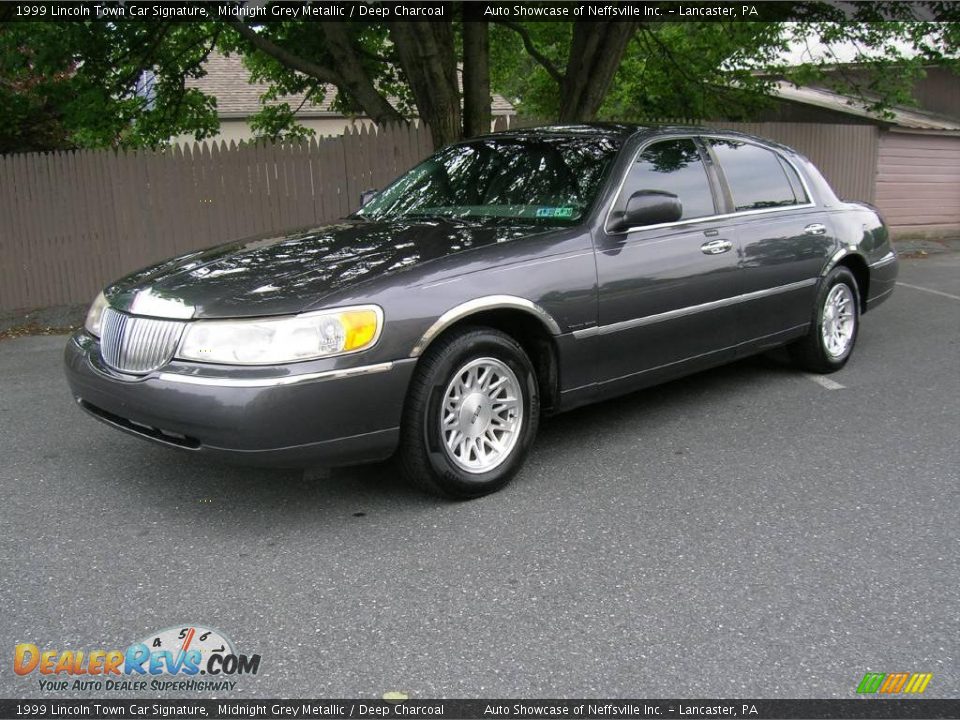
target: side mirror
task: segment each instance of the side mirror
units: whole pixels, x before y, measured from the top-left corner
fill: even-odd
[[[621,231],[634,227],[638,227],[678,221],[682,215],[682,204],[677,195],[665,191],[649,190],[641,190],[632,194],[628,200],[624,210],[613,214],[610,230]]]
[[[376,195],[378,191],[375,189],[369,189],[361,192],[360,195],[360,207],[367,205]]]

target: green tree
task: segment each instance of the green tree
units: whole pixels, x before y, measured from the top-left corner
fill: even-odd
[[[638,23],[630,37],[599,105],[589,104],[571,113],[563,68],[575,53],[573,39],[578,27],[573,23],[499,23],[494,27],[492,49],[494,86],[514,101],[522,112],[532,117],[568,120],[661,118],[706,118],[745,119],[770,101],[769,90],[776,76],[800,84],[818,82],[857,98],[879,113],[893,105],[914,102],[909,92],[927,64],[957,67],[958,31],[957,23],[892,21],[880,19],[875,8],[865,6],[858,11],[866,18],[859,22],[842,22],[831,14],[803,22],[726,22]],[[789,49],[813,43],[846,48],[848,61],[839,65],[827,55],[792,66],[784,60]],[[843,73],[847,64],[870,72]]]
[[[811,7],[801,22],[711,23],[465,21],[461,4],[452,19],[438,22],[380,21],[368,22],[131,22],[21,23],[3,22],[11,7],[0,5],[0,111],[8,121],[0,125],[0,152],[67,147],[155,146],[177,134],[190,133],[199,139],[215,134],[218,126],[215,100],[190,87],[187,80],[202,75],[205,58],[214,50],[241,54],[253,77],[269,84],[265,100],[300,92],[316,103],[333,91],[335,107],[382,122],[406,120],[416,114],[430,126],[435,146],[486,131],[489,126],[491,88],[515,101],[526,115],[566,122],[647,117],[744,118],[765,102],[775,73],[797,82],[820,81],[861,96],[878,111],[908,100],[911,84],[929,62],[957,66],[958,23],[907,22],[902,16],[917,9],[900,3],[857,4],[858,22],[849,22],[832,6],[798,3],[795,12]],[[809,39],[855,48],[854,58],[872,72],[848,77],[824,59],[784,68],[780,58],[786,49]],[[273,102],[252,121],[257,131],[267,137],[302,136],[294,107]],[[952,4],[924,3],[924,9],[947,18],[958,12]]]
[[[0,114],[5,120],[0,126],[0,152],[78,147],[134,146],[163,144],[173,134],[192,131],[200,137],[215,133],[218,125],[213,99],[185,86],[186,79],[202,73],[202,64],[219,39],[221,30],[183,23],[130,23],[0,23]]]

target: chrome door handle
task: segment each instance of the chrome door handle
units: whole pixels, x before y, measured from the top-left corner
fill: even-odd
[[[718,239],[703,244],[700,249],[704,254],[715,255],[724,253],[732,249],[732,243],[726,240]]]
[[[803,233],[809,235],[826,235],[827,229],[825,225],[821,223],[813,223],[805,227]]]

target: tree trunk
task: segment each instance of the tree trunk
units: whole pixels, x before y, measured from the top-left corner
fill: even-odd
[[[338,90],[346,92],[376,124],[383,124],[390,122],[406,122],[403,117],[376,88],[369,75],[366,71],[347,34],[345,24],[336,22],[320,22],[320,28],[326,42],[326,48],[333,58],[340,80],[337,84]]]
[[[629,41],[639,25],[635,22],[610,21],[606,22],[576,22],[566,68],[560,89],[561,93],[560,122],[588,122],[594,120],[608,91],[625,52]]]
[[[391,21],[389,25],[391,38],[401,66],[408,80],[421,121],[426,122],[430,128],[435,150],[462,138],[462,131],[459,90],[458,86],[452,22]]]
[[[369,75],[365,70],[342,25],[328,22],[322,23],[320,30],[323,34],[330,53],[335,61],[336,69],[318,64],[276,44],[262,33],[258,32],[244,22],[237,20],[229,20],[225,22],[232,27],[255,48],[274,58],[287,67],[327,84],[332,84],[352,98],[370,118],[379,124],[390,122],[405,122],[403,116],[379,93]]]
[[[463,21],[463,103],[464,107],[463,130],[464,137],[472,137],[491,132],[491,104],[489,58],[489,27],[487,22],[475,21]]]

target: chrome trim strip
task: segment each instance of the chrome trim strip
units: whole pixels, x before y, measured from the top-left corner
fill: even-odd
[[[700,312],[712,310],[800,289],[817,284],[817,278],[812,278],[780,286],[752,292],[664,312],[577,331],[572,333],[573,337],[578,340],[587,338],[597,335],[604,335],[645,326],[690,315]]]
[[[422,353],[433,339],[449,326],[464,318],[481,311],[495,309],[517,309],[525,311],[534,315],[544,323],[552,334],[557,335],[562,334],[559,325],[542,307],[527,299],[508,295],[493,295],[475,299],[458,305],[442,314],[430,327],[411,350],[410,357],[417,357]]]
[[[805,176],[792,161],[777,150],[753,139],[708,131],[703,133],[689,133],[667,134],[654,137],[642,144],[634,154],[618,186],[614,200],[608,209],[603,226],[604,232],[609,235],[622,235],[640,231],[668,228],[697,224],[710,221],[774,213],[816,207]],[[757,146],[774,153],[791,167],[798,176],[809,201],[804,204],[712,215],[667,223],[635,227],[612,232],[609,227],[610,216],[620,197],[631,167],[641,153],[652,144],[661,141],[679,139],[725,139]]]
[[[840,260],[849,255],[853,254],[852,250],[846,246],[840,246],[829,259],[820,272],[820,276],[824,277],[838,264]]]
[[[882,298],[888,295],[893,292],[895,288],[893,286],[887,290],[867,299],[867,304],[873,303]]]
[[[372,365],[312,373],[308,373],[278,377],[258,378],[231,378],[190,375],[172,372],[160,372],[156,379],[164,381],[196,385],[220,387],[241,387],[246,388],[284,386],[304,382],[330,380],[372,374],[389,371],[393,368],[394,362],[387,362]]]
[[[897,260],[897,254],[893,251],[889,251],[884,257],[877,261],[869,265],[869,268],[873,269],[885,266],[894,262]]]

